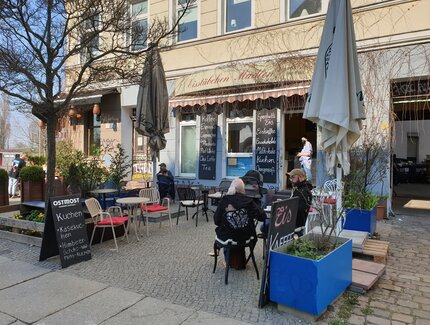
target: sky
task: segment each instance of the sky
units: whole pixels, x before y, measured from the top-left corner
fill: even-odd
[[[17,143],[26,143],[26,140],[28,132],[26,134],[25,130],[27,130],[29,126],[30,118],[24,114],[21,113],[16,111],[11,111],[10,117],[11,133],[9,140],[9,148],[14,149]]]

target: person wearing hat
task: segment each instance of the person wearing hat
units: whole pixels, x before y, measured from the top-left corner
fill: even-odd
[[[296,223],[296,228],[302,228],[299,233],[299,236],[303,234],[303,231],[309,211],[311,206],[312,200],[312,185],[306,180],[306,176],[302,169],[296,168],[286,174],[289,178],[293,186],[292,197],[299,197],[299,202]]]
[[[311,169],[312,159],[312,155],[313,151],[311,143],[304,137],[301,138],[301,139],[303,146],[302,150],[297,154],[297,157],[299,157],[299,161],[309,183],[312,183],[312,174]]]
[[[160,196],[160,200],[161,200],[169,195],[172,200],[174,200],[175,196],[174,183],[174,178],[172,174],[168,169],[167,171],[167,167],[165,163],[160,163],[159,165],[160,169],[158,173],[157,174],[157,179]]]

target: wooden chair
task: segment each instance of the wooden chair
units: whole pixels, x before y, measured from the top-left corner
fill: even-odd
[[[196,217],[196,228],[198,224],[198,217],[199,207],[204,205],[205,204],[203,200],[199,198],[197,198],[196,193],[194,190],[189,187],[177,187],[177,191],[180,202],[179,203],[178,211],[177,220],[176,224],[178,224],[180,212],[181,207],[185,207],[186,211],[186,217],[188,221],[188,208],[197,208],[196,212],[193,214],[192,218]],[[206,215],[207,222],[209,222],[209,220],[207,214]]]
[[[103,211],[100,204],[98,200],[94,198],[90,198],[85,200],[85,204],[93,221],[94,226],[90,242],[90,247],[94,237],[95,232],[98,227],[103,229],[101,240],[102,243],[104,234],[106,228],[111,228],[115,245],[115,250],[118,251],[118,247],[114,228],[122,226],[124,229],[124,233],[128,243],[127,227],[126,229],[125,223],[128,221],[128,217],[124,217],[122,213],[121,207],[115,206],[109,208],[107,213]],[[114,217],[111,215],[110,211],[114,211],[115,209],[119,209],[120,216]]]
[[[172,224],[170,206],[170,198],[164,197],[160,205],[160,197],[159,192],[157,188],[146,188],[139,191],[139,196],[149,198],[148,202],[141,205],[142,216],[145,216],[147,233],[147,236],[149,236],[149,221],[159,222],[161,228],[161,222],[163,221],[163,217],[168,216],[169,223],[171,232],[172,230]],[[138,225],[140,226],[141,218]]]

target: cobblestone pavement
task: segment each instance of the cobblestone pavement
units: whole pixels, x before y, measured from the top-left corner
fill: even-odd
[[[213,258],[208,256],[214,237],[214,225],[200,219],[197,229],[194,222],[183,218],[170,234],[168,227],[151,224],[151,237],[143,236],[138,243],[133,233],[130,234],[130,243],[121,242],[119,253],[108,250],[113,247],[112,241],[93,246],[92,252],[93,256],[92,260],[61,270],[59,259],[55,258],[42,262],[38,262],[39,248],[15,243],[5,240],[0,240],[0,255],[104,283],[177,304],[255,324],[306,324],[307,322],[277,311],[276,306],[270,305],[262,309],[257,308],[260,285],[252,265],[248,264],[247,269],[243,271],[231,270],[227,287],[223,282],[224,268],[222,261],[219,261],[216,273],[212,274]],[[430,325],[430,217],[397,215],[396,218],[378,223],[378,232],[382,239],[390,242],[389,256],[386,272],[374,288],[366,294],[358,297],[358,303],[352,310],[352,314],[346,322],[335,322],[331,324],[387,324],[398,325],[403,324]],[[331,311],[318,323],[327,325],[334,320],[339,321],[341,298]],[[260,241],[256,248],[256,255],[261,275],[262,266],[262,245]]]

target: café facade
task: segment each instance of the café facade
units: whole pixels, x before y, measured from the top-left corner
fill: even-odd
[[[252,13],[256,18],[251,21],[251,28],[229,32],[223,31],[221,9],[214,3],[197,1],[201,17],[206,11],[215,14],[200,25],[196,39],[176,43],[161,50],[169,94],[169,131],[166,135],[167,145],[160,153],[160,162],[165,162],[179,184],[217,186],[222,179],[241,176],[251,169],[259,170],[263,174],[265,187],[273,189],[284,189],[288,183],[284,173],[298,165],[296,154],[301,148],[301,138],[306,137],[313,145],[313,184],[320,185],[327,177],[324,167],[324,156],[319,146],[319,132],[314,124],[302,118],[306,94],[310,85],[314,64],[325,16],[321,14],[309,15],[289,20],[280,12],[280,8],[265,8],[266,2],[254,1],[262,5],[253,7]],[[407,151],[407,136],[400,131],[407,124],[400,117],[404,111],[427,111],[427,93],[398,91],[400,83],[404,89],[420,80],[429,80],[430,34],[422,16],[429,4],[424,1],[358,1],[353,6],[353,14],[358,21],[355,27],[367,117],[365,124],[367,133],[376,134],[387,146],[387,156],[397,152],[401,155]],[[92,145],[110,148],[120,142],[133,161],[132,174],[152,172],[152,165],[146,139],[134,130],[138,84],[119,83],[95,85],[92,91],[74,99],[75,106],[79,108],[79,115],[67,116],[59,122],[58,139],[71,139],[76,147],[90,154]],[[387,164],[387,175],[380,192],[388,195],[392,166]],[[403,21],[414,21],[414,24],[390,24],[402,12]],[[416,124],[410,132],[423,136],[425,132],[421,124]],[[425,142],[421,141],[417,152],[425,156]],[[169,12],[167,5],[160,10],[160,14]],[[424,124],[427,118],[423,115],[422,120]],[[274,14],[266,16],[267,11]]]

